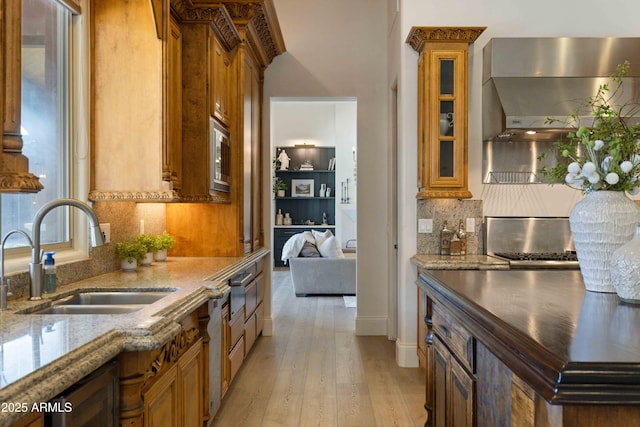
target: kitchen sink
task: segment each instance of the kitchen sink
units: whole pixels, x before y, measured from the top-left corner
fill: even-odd
[[[143,305],[128,304],[126,305],[54,305],[44,309],[36,311],[30,314],[86,314],[90,315],[101,314],[117,314],[130,313],[139,310],[145,306]]]
[[[147,291],[94,291],[82,292],[54,301],[51,306],[32,312],[23,312],[23,314],[118,314],[134,312],[171,294],[174,290],[151,290]]]
[[[53,305],[100,305],[145,304],[150,304],[172,293],[172,291],[117,291],[101,292],[83,292],[55,301]]]

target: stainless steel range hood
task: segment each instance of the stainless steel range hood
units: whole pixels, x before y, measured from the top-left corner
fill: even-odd
[[[523,131],[531,129],[540,131],[537,139],[554,139],[553,130],[568,122],[569,116],[577,110],[581,102],[594,95],[601,84],[609,81],[609,76],[615,73],[616,66],[628,60],[632,63],[631,75],[625,79],[620,104],[640,96],[640,38],[494,38],[488,42],[483,51],[483,140],[489,140],[506,133],[511,140],[530,139]],[[544,123],[549,116],[560,120],[559,124],[548,125]]]
[[[483,51],[482,121],[483,125],[483,182],[497,184],[525,184],[542,182],[535,172],[542,166],[537,159],[540,154],[552,147],[555,142],[577,125],[569,120],[572,114],[577,113],[581,125],[591,125],[592,121],[589,110],[578,111],[582,103],[597,92],[600,85],[610,81],[610,76],[615,73],[617,65],[629,60],[631,64],[631,75],[623,79],[623,87],[616,99],[616,105],[624,105],[631,101],[640,99],[640,38],[494,38],[488,42]],[[546,166],[552,167],[556,160],[548,156],[544,158]],[[558,120],[552,124],[544,123],[550,116]],[[628,122],[640,122],[640,117],[630,117]]]

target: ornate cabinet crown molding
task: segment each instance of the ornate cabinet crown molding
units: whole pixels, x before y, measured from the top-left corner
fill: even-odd
[[[146,191],[106,191],[94,190],[89,193],[88,198],[89,200],[94,202],[99,201],[123,201],[146,202],[165,202],[178,201],[181,199],[175,190]]]
[[[235,24],[242,27],[248,27],[249,31],[247,33],[256,39],[254,44],[258,51],[256,56],[260,59],[260,64],[264,69],[270,64],[275,57],[286,51],[285,45],[272,0],[246,0],[242,1],[237,1],[223,2],[225,6],[228,10]]]
[[[413,26],[405,42],[409,44],[416,52],[421,52],[425,42],[462,42],[473,43],[487,27],[417,27]]]
[[[187,0],[171,0],[171,8],[181,23],[202,23],[211,22],[213,27],[227,50],[231,50],[241,42],[240,38],[233,21],[228,11],[225,6],[219,3],[200,3]]]

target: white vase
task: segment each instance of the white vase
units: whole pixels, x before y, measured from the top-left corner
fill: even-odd
[[[153,260],[153,252],[148,252],[145,254],[145,258],[140,261],[140,264],[143,266],[149,266],[152,264]]]
[[[161,249],[154,253],[154,260],[158,262],[162,262],[166,261],[167,255],[167,250],[165,249]]]
[[[137,266],[137,260],[133,259],[129,260],[130,259],[122,259],[121,262],[121,267],[123,271],[128,272],[132,272],[136,270]]]
[[[616,292],[610,276],[610,260],[613,252],[632,238],[640,216],[640,212],[636,204],[626,196],[625,192],[613,191],[594,191],[589,193],[573,207],[570,213],[570,226],[577,255],[586,290],[596,292]]]
[[[640,229],[637,225],[633,239],[622,245],[612,254],[610,262],[610,270],[611,278],[617,293],[621,300],[628,303],[640,304]]]

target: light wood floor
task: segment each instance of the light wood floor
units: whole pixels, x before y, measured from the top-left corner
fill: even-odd
[[[214,421],[216,426],[293,426],[419,426],[424,424],[424,376],[418,368],[399,368],[395,361],[395,344],[384,337],[355,337],[355,308],[345,308],[343,297],[295,297],[288,270],[275,270],[272,278],[273,298],[274,336],[259,338],[233,382]]]

